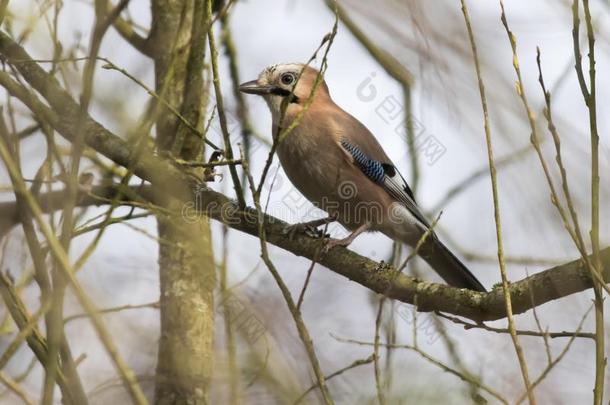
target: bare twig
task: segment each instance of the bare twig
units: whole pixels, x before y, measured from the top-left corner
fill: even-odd
[[[316,256],[311,262],[310,266],[308,269],[306,277],[302,288],[297,301],[297,310],[301,311],[300,310],[304,299],[305,292],[309,284],[309,282],[315,266],[318,261],[319,257],[320,256]],[[319,252],[321,253],[324,246],[323,246],[325,239],[324,237],[327,233],[329,223],[326,223],[324,227],[322,232],[322,236],[320,239],[320,248]]]
[[[130,304],[109,308],[101,309],[97,312],[101,314],[106,314],[120,312],[126,310],[139,309],[146,308],[159,309],[159,301],[134,305]],[[78,319],[87,318],[89,315],[86,313],[78,313],[64,318],[64,325],[70,322]]]
[[[238,405],[240,397],[239,384],[239,371],[236,358],[236,337],[234,324],[229,316],[224,316],[225,339],[225,343],[227,354],[227,370],[229,374],[229,405]],[[229,254],[228,238],[229,228],[223,224],[222,231],[222,260],[219,266],[220,277],[220,292],[222,295],[223,314],[230,314],[229,302],[230,290],[228,284],[228,252]]]
[[[365,359],[360,359],[355,361],[349,365],[338,370],[332,373],[325,377],[327,381],[344,373],[352,369],[359,367],[363,365],[370,364],[374,359],[374,354]],[[318,384],[315,384],[310,387],[295,401],[293,405],[298,405],[306,397],[308,393],[319,387]]]
[[[181,166],[190,167],[213,168],[213,167],[224,166],[239,165],[243,164],[241,159],[226,160],[214,162],[207,162],[187,161],[176,159],[175,163]]]
[[[498,260],[501,275],[503,292],[505,301],[508,326],[513,344],[519,363],[524,383],[528,393],[528,397],[531,405],[536,403],[534,395],[530,388],[531,386],[526,360],[517,335],[513,315],[513,311],[509,286],[505,265],[502,237],[502,232],[496,170],[494,159],[491,135],[491,129],[484,85],[480,65],[477,49],[468,11],[465,0],[461,0],[462,9],[473,56],[483,112],[484,124],[490,174],[491,179],[496,230]],[[504,10],[501,2],[503,22],[505,21]]]
[[[550,372],[563,358],[570,348],[572,344],[582,328],[585,320],[590,312],[592,308],[591,306],[585,313],[582,318],[575,332],[573,333],[568,342],[562,351],[557,357],[557,358],[550,362],[547,366],[538,377],[532,383],[531,389],[533,389],[539,384],[543,381]],[[520,404],[527,396],[527,393],[523,393],[516,402],[516,404]]]
[[[307,354],[317,380],[324,402],[328,405],[335,404],[327,386],[310,336],[307,328],[288,288],[270,258],[268,252],[265,228],[263,225],[263,213],[259,198],[260,194],[257,193],[253,178],[249,171],[249,167],[247,162],[242,155],[243,167],[247,175],[251,192],[253,196],[257,214],[259,219],[258,234],[261,246],[261,256],[278,286],[286,303],[295,323],[298,332]]]
[[[39,319],[47,312],[50,305],[50,303],[47,299],[46,305],[42,305],[29,319],[26,325],[19,325],[20,331],[10,344],[7,347],[0,358],[0,370],[4,369],[7,364],[23,342],[27,340],[37,327]],[[7,282],[2,288],[9,288]]]
[[[449,189],[445,193],[429,211],[433,213],[438,212],[456,197],[470,186],[489,174],[489,169],[488,164],[474,171]],[[499,158],[495,160],[496,169],[506,167],[526,156],[532,149],[528,146],[527,146]]]
[[[575,67],[584,100],[588,108],[589,114],[589,124],[591,144],[591,226],[590,235],[593,253],[591,272],[595,279],[594,284],[596,318],[596,373],[594,391],[594,405],[600,405],[603,401],[605,366],[606,368],[603,299],[601,287],[607,287],[600,279],[602,272],[602,264],[600,259],[599,230],[600,223],[599,212],[599,185],[600,181],[599,170],[599,136],[597,127],[595,49],[595,37],[588,0],[582,0],[584,10],[588,42],[589,72],[589,86],[588,90],[584,77],[579,42],[579,0],[574,0],[572,5],[573,19],[573,43],[576,62]]]
[[[244,94],[238,89],[241,82],[239,74],[239,69],[237,55],[237,50],[233,38],[230,26],[229,17],[229,13],[219,13],[221,26],[221,42],[228,61],[232,87],[232,92],[237,104],[236,113],[241,125],[241,133],[244,152],[247,160],[251,158],[251,137],[253,130],[249,117],[248,106]],[[225,7],[227,10],[234,1],[232,0]],[[246,181],[244,173],[242,182]]]
[[[42,366],[47,368],[49,360],[47,354],[47,343],[35,324],[28,315],[25,305],[18,295],[10,279],[4,273],[0,273],[0,294],[15,323],[21,331],[28,332],[23,334],[30,348]],[[56,380],[61,389],[64,396],[71,403],[75,402],[72,396],[72,391],[62,371],[59,370]]]
[[[288,137],[300,123],[311,105],[318,88],[323,83],[323,76],[328,66],[327,61],[328,55],[337,33],[338,21],[338,17],[335,12],[335,20],[331,32],[325,35],[321,42],[297,77],[296,82],[292,89],[290,97],[285,97],[281,109],[277,132],[273,134],[273,142],[261,175],[256,192],[259,196],[265,181],[266,177],[271,166],[278,144]],[[302,107],[287,127],[284,127],[284,122],[286,110],[288,105],[287,101],[291,98],[302,75],[305,67],[312,63],[317,57],[318,52],[326,45],[318,73],[315,79],[310,93],[304,103],[302,103]]]
[[[471,376],[460,372],[452,368],[423,351],[416,346],[404,344],[394,344],[380,343],[381,346],[386,347],[390,347],[396,349],[404,349],[411,350],[416,352],[432,364],[452,374],[465,381],[478,386],[484,391],[491,395],[503,403],[508,405],[508,401],[492,388],[487,386]],[[343,338],[332,335],[331,336],[335,339],[340,342],[360,345],[365,346],[374,346],[374,343],[350,339]]]
[[[0,382],[4,385],[17,396],[27,405],[34,405],[34,402],[20,384],[16,381],[10,376],[4,372],[0,370]]]
[[[41,300],[47,326],[47,336],[53,338],[50,344],[47,338],[48,347],[46,355],[49,359],[45,367],[45,381],[43,393],[43,401],[52,401],[52,394],[58,375],[58,362],[54,360],[60,355],[61,363],[67,384],[61,385],[63,397],[86,404],[87,400],[80,380],[76,372],[76,368],[72,359],[68,342],[63,335],[63,331],[56,323],[51,312],[54,307],[53,299],[58,295],[61,283],[57,282],[57,289],[52,289],[45,261],[46,253],[40,244],[34,224],[34,219],[24,197],[19,191],[18,183],[24,185],[18,162],[12,162],[13,171],[8,173],[14,188],[18,212],[21,220],[29,249],[31,254],[35,272],[35,278],[41,290]],[[16,144],[12,144],[3,118],[0,110],[0,146],[6,151],[12,152],[17,160],[20,154],[16,153]],[[37,193],[36,188],[33,184],[31,193]],[[5,162],[8,168],[9,162]]]
[[[73,270],[65,251],[62,247],[57,237],[52,231],[42,217],[43,214],[36,201],[26,187],[12,158],[10,153],[3,142],[0,142],[0,154],[12,177],[16,179],[15,186],[18,193],[23,197],[29,208],[39,227],[49,244],[51,251],[58,262],[63,273],[70,283],[76,296],[80,303],[88,313],[97,332],[108,353],[112,359],[119,373],[123,379],[125,386],[131,396],[133,401],[138,404],[148,404],[147,400],[135,378],[135,375],[120,355],[116,346],[102,321],[97,313],[95,307],[86,294],[75,277]]]
[[[560,338],[567,337],[586,338],[594,340],[596,335],[594,333],[566,331],[558,332],[540,332],[524,330],[516,330],[516,334],[524,336],[541,337],[546,336],[550,338]],[[495,333],[508,334],[511,332],[506,328],[499,328],[491,327],[482,323],[473,323],[465,321],[459,318],[438,312],[437,315],[450,321],[463,326],[465,330],[476,329],[481,329]]]
[[[375,329],[373,351],[375,384],[378,403],[381,405],[385,405],[384,383],[383,385],[379,362],[380,358],[379,354],[380,338],[380,329],[383,311],[385,300],[385,296],[382,296],[379,302],[375,323]]]
[[[212,0],[207,0],[208,16],[208,40],[211,57],[211,63],[212,67],[214,90],[215,88],[216,103],[220,125],[223,136],[225,149],[224,154],[227,160],[233,160],[234,156],[231,144],[230,134],[228,129],[226,116],[225,114],[223,97],[221,89],[218,62],[218,52],[216,46],[215,38],[211,21],[212,15]],[[241,184],[237,171],[234,165],[230,165],[229,169],[237,199],[241,207],[245,207],[246,205],[244,197],[244,193]]]
[[[133,24],[119,16],[113,20],[113,26],[122,37],[137,50],[141,53],[146,56],[151,56],[153,50],[151,48],[148,43],[147,39],[139,34],[135,29]],[[112,8],[109,2],[107,6],[109,11]]]
[[[206,134],[197,129],[195,125],[190,122],[173,106],[163,97],[147,86],[140,80],[124,69],[119,67],[106,58],[99,57],[98,59],[107,63],[101,68],[117,71],[136,83],[137,85],[141,87],[152,97],[160,102],[178,118],[180,122],[203,140],[204,142],[215,150],[221,150],[215,144],[207,139]]]

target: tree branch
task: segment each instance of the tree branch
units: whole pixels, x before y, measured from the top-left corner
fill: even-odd
[[[130,44],[137,50],[141,53],[146,56],[151,56],[152,52],[148,43],[147,39],[136,32],[133,26],[130,22],[126,20],[121,17],[119,17],[114,20],[113,25],[117,32]]]
[[[386,264],[376,262],[344,248],[336,248],[317,260],[320,264],[380,294],[387,292],[389,297],[412,305],[417,297],[417,309],[422,312],[439,311],[461,316],[476,321],[485,321],[505,318],[505,305],[501,288],[496,288],[488,293],[481,293],[428,282],[403,275],[396,277],[392,286],[391,280],[395,277],[396,269]],[[580,259],[545,270],[509,285],[515,314],[522,313],[536,306],[588,289],[592,287],[590,275]],[[232,228],[258,237],[258,223],[256,211],[249,207],[244,211],[240,210],[237,203],[222,194],[207,188],[202,188],[183,206],[182,215],[185,221],[204,220],[206,215],[220,221]],[[299,233],[290,241],[283,231],[288,224],[272,216],[266,215],[264,220],[268,242],[299,256],[315,259],[320,240]],[[45,210],[59,209],[61,205],[62,191],[41,194],[40,200]],[[610,247],[600,251],[605,270],[604,278],[610,280]],[[95,195],[111,195],[117,191],[108,186],[93,188]],[[0,204],[0,213],[16,212],[15,202]],[[158,196],[154,195],[147,186],[138,190],[139,194],[154,201]],[[103,200],[91,197],[80,200],[81,204],[102,204]],[[13,214],[14,221],[19,219]]]
[[[95,186],[89,191],[80,191],[77,199],[76,206],[78,207],[99,206],[108,204],[108,201],[116,197],[119,190],[115,185]],[[9,201],[7,202],[0,202],[0,238],[21,222],[19,210],[19,204],[15,201]],[[57,190],[41,194],[37,200],[43,213],[51,213],[63,209],[67,194],[66,190]],[[152,200],[152,191],[150,186],[132,186],[129,193],[122,191],[117,204],[128,203],[133,200],[128,197],[136,194],[147,201]]]

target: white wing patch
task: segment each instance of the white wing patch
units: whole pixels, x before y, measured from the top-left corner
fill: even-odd
[[[383,187],[390,195],[406,206],[409,211],[427,228],[431,226],[415,202],[411,191],[408,185],[400,173],[391,165],[384,165],[385,174],[384,178]]]

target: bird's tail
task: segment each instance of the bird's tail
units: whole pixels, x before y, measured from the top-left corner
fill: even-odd
[[[418,253],[449,285],[460,288],[465,288],[482,292],[486,292],[485,288],[460,260],[432,233],[420,247]]]

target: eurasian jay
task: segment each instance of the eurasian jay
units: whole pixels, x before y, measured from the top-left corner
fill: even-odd
[[[347,246],[360,234],[366,231],[379,231],[391,238],[415,247],[431,225],[416,204],[412,191],[371,132],[360,122],[333,102],[326,84],[323,80],[315,87],[318,71],[302,64],[279,64],[265,68],[257,79],[240,85],[239,89],[243,92],[262,96],[271,110],[274,136],[277,143],[277,155],[286,174],[297,189],[315,205],[328,213],[330,218],[319,221],[312,221],[309,225],[318,225],[336,220],[353,233],[341,240],[332,239],[328,242],[327,250],[337,245]],[[447,283],[456,287],[486,292],[484,287],[455,255],[441,243],[435,233],[431,231],[417,252]],[[283,133],[296,120],[297,124],[292,131]]]

